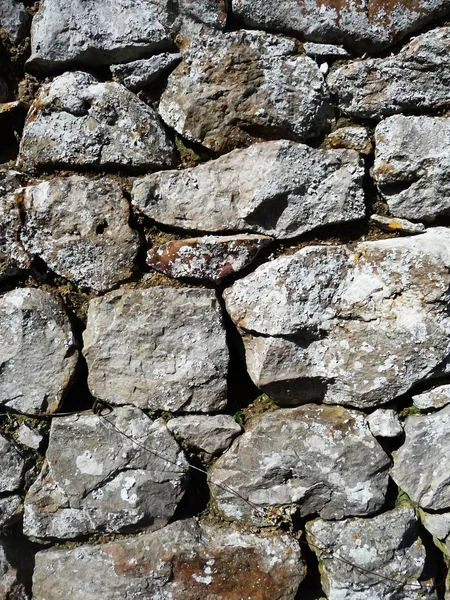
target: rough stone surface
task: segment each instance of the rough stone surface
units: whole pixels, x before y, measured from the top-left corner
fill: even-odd
[[[331,404],[348,404],[362,408],[380,405],[407,391],[415,384],[439,371],[450,350],[449,337],[448,299],[450,255],[450,230],[436,227],[418,236],[366,242],[351,246],[308,246],[289,256],[283,256],[258,268],[251,274],[238,281],[224,292],[227,311],[242,331],[248,371],[256,385],[278,401],[286,405],[322,399]]]
[[[271,517],[296,514],[304,516],[318,512],[323,518],[338,519],[351,515],[367,515],[382,507],[387,487],[390,460],[370,432],[366,421],[362,414],[339,407],[316,406],[312,404],[297,408],[278,410],[253,419],[243,435],[238,438],[224,455],[218,459],[210,471],[210,482],[227,486],[260,509],[257,511],[227,489],[211,485],[211,491],[219,508],[226,517],[267,526],[270,522]],[[267,514],[264,520],[262,512]]]
[[[328,76],[327,83],[333,93],[337,95],[341,111],[351,117],[377,119],[405,111],[433,110],[449,106],[450,78],[449,74],[450,60],[450,27],[435,28],[415,38],[396,55],[385,58],[368,59],[349,63],[339,68]]]
[[[25,169],[33,170],[39,167],[92,167],[157,169],[171,166],[174,161],[174,152],[172,144],[153,110],[120,84],[113,82],[101,83],[90,74],[78,71],[65,73],[42,87],[27,116],[20,146],[18,165]]]
[[[414,223],[408,220],[395,217],[388,217],[375,214],[370,217],[370,222],[379,228],[379,229],[390,232],[396,232],[406,234],[416,234],[423,233],[426,228],[422,223]]]
[[[193,168],[158,173],[135,180],[131,201],[137,209],[159,223],[194,230],[217,232],[230,230],[249,231],[279,238],[293,237],[327,224],[351,221],[363,218],[365,214],[364,196],[362,186],[364,171],[357,152],[342,150],[315,150],[303,144],[283,140],[256,144],[247,149],[234,151],[225,156]]]
[[[448,476],[448,466],[450,458],[450,405],[432,414],[424,416],[414,415],[407,417],[405,424],[405,442],[394,454],[394,465],[392,469],[392,477],[399,487],[406,492],[411,499],[416,502],[424,509],[443,510],[450,508],[450,484]]]
[[[214,524],[202,523],[190,519],[171,524],[159,531],[133,538],[117,540],[100,545],[83,545],[77,548],[45,550],[37,553],[33,585],[33,600],[57,600],[68,595],[75,600],[97,600],[101,597],[115,600],[147,598],[157,600],[184,600],[193,598],[239,600],[243,598],[251,600],[293,600],[305,573],[298,544],[285,534],[256,535]]]
[[[22,270],[26,270],[30,265],[29,260],[20,241],[21,215],[19,198],[15,196],[13,192],[21,186],[21,178],[20,174],[14,171],[0,171],[0,280],[15,274]]]
[[[223,153],[239,146],[250,144],[262,135],[292,137],[300,141],[315,137],[327,129],[333,113],[329,103],[329,95],[322,75],[316,63],[308,57],[296,55],[296,45],[294,40],[273,36],[264,32],[238,31],[199,39],[185,51],[183,61],[170,75],[159,105],[159,113],[167,124],[189,140],[200,143],[217,152]]]
[[[426,550],[419,536],[419,522],[412,508],[400,505],[398,508],[369,519],[350,519],[335,523],[318,519],[307,524],[307,537],[312,549],[317,555],[322,578],[322,586],[329,600],[351,599],[356,600],[383,600],[390,598],[417,600],[424,598],[437,598],[436,594],[431,592],[431,587],[418,581],[425,565]]]
[[[0,538],[0,598],[3,600],[15,600],[16,597],[19,600],[25,600],[26,597],[19,583],[18,578],[17,568],[15,564],[14,550],[12,553],[11,543],[4,539]]]
[[[88,384],[93,395],[116,405],[133,404],[141,408],[155,410],[198,412],[218,411],[225,407],[227,390],[226,380],[228,365],[228,353],[220,308],[214,292],[206,289],[188,289],[157,286],[150,289],[115,291],[90,302],[87,327],[84,336],[84,351],[89,371]]]
[[[241,270],[248,266],[260,251],[272,241],[269,237],[252,235],[236,235],[219,237],[209,236],[180,240],[174,240],[158,246],[152,247],[147,254],[147,264],[156,270],[175,278],[191,278],[218,283],[225,277]]]
[[[136,92],[146,87],[156,80],[163,74],[172,69],[182,58],[181,54],[177,53],[170,53],[166,52],[149,58],[130,62],[125,64],[111,65],[110,70],[116,80],[132,91]]]
[[[172,432],[180,437],[190,445],[195,446],[211,454],[220,453],[227,449],[230,445],[233,439],[241,433],[242,429],[238,423],[230,416],[226,415],[205,416],[197,415],[185,415],[187,416],[176,417],[167,421],[167,428]]]
[[[78,353],[69,320],[60,302],[53,294],[33,288],[21,288],[9,292],[0,297],[0,403],[17,410],[34,414],[42,412],[53,413],[58,409],[64,393],[70,384],[78,358]]]
[[[21,241],[26,251],[31,255],[37,255],[54,271],[83,287],[91,287],[97,291],[106,291],[132,275],[134,262],[139,246],[139,235],[129,227],[130,212],[129,206],[118,183],[105,177],[100,180],[92,180],[79,176],[72,176],[67,178],[57,178],[24,188],[18,192],[22,197],[22,207],[26,214],[26,220],[21,232]]]
[[[428,513],[420,509],[419,510],[419,515],[422,523],[427,530],[435,537],[443,541],[450,533],[450,513]]]
[[[414,406],[422,410],[431,409],[436,409],[441,408],[450,403],[450,384],[446,384],[437,387],[427,392],[413,396],[412,398]]]
[[[21,38],[24,31],[24,26],[29,20],[29,16],[23,3],[16,0],[0,0],[0,25],[5,31],[11,43],[16,44]]]
[[[26,497],[24,507],[24,533],[41,538],[71,538],[99,531],[113,532],[128,531],[142,527],[158,529],[166,525],[183,495],[187,481],[188,465],[181,449],[160,419],[152,422],[141,410],[132,407],[116,408],[111,414],[104,417],[95,415],[74,415],[53,420],[45,464],[39,478],[32,485]],[[135,443],[124,435],[132,437]]]
[[[7,527],[18,521],[22,513],[22,498],[18,495],[8,495],[0,498],[0,528]],[[2,570],[0,565],[0,582],[2,577]],[[1,592],[1,582],[0,585],[0,598],[4,598]],[[1,565],[1,558],[0,563]]]
[[[330,44],[323,44],[307,42],[302,45],[307,56],[311,56],[315,58],[328,59],[341,59],[350,57],[350,53],[343,47]]]
[[[22,423],[19,427],[17,431],[17,440],[23,445],[33,449],[38,449],[43,441],[43,437],[38,430],[30,427],[26,424]]]
[[[450,118],[439,118],[422,116],[416,117],[406,117],[399,115],[387,119],[378,125],[375,132],[376,154],[373,175],[380,192],[387,202],[392,215],[408,219],[426,221],[434,221],[437,217],[450,215]]]
[[[0,493],[13,492],[19,489],[21,485],[25,466],[24,460],[15,444],[4,435],[0,433]]]
[[[367,128],[358,126],[349,126],[340,128],[329,134],[326,139],[326,143],[332,148],[342,148],[355,150],[364,155],[368,155],[372,153],[373,147]]]
[[[403,429],[398,417],[398,415],[396,411],[392,409],[378,409],[366,417],[367,419],[371,433],[376,437],[382,437],[391,438],[399,436],[403,433]]]

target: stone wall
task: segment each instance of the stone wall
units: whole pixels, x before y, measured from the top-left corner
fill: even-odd
[[[450,0],[278,0],[0,0],[0,548],[0,600],[319,600],[450,599],[450,581],[445,582],[450,553],[450,117]]]

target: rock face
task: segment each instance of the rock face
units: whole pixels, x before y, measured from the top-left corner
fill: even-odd
[[[413,396],[413,402],[414,406],[422,410],[433,408],[441,408],[450,403],[450,385],[446,384],[437,387],[427,392]]]
[[[137,209],[159,223],[194,230],[216,232],[233,230],[246,231],[272,236],[279,239],[293,237],[327,224],[351,221],[363,218],[365,214],[364,196],[362,186],[364,171],[357,152],[341,150],[326,151],[316,150],[302,144],[282,140],[252,145],[249,149],[233,151],[227,155],[194,168],[156,173],[136,180],[133,187],[132,202]]]
[[[29,535],[41,537],[71,538],[99,531],[113,532],[128,531],[145,526],[151,530],[161,528],[167,524],[183,494],[187,481],[188,466],[181,449],[160,419],[153,422],[139,409],[127,407],[117,409],[110,415],[104,417],[95,415],[70,416],[53,420],[45,464],[40,476],[31,487],[25,500],[24,531]]]
[[[450,348],[447,290],[450,284],[448,269],[450,262],[450,233],[448,229],[436,228],[418,236],[359,243],[355,246],[309,246],[290,256],[284,256],[263,265],[224,292],[227,310],[235,323],[241,328],[249,373],[256,385],[280,402],[287,405],[322,399],[328,403],[347,404],[362,408],[380,405],[407,391],[414,384],[431,376],[448,356]]]
[[[0,493],[14,492],[20,488],[22,480],[25,464],[24,460],[15,444],[5,436],[0,433]]]
[[[375,132],[376,148],[376,156],[373,173],[377,185],[383,197],[387,202],[392,215],[408,219],[424,221],[433,221],[440,216],[450,216],[450,178],[448,173],[450,162],[450,119],[421,116],[417,117],[406,117],[399,115],[387,119],[378,125]]]
[[[148,59],[143,59],[131,62],[125,64],[111,65],[110,69],[115,79],[132,91],[136,92],[149,85],[164,73],[168,71],[176,65],[182,58],[181,54],[177,53],[170,53],[166,52],[152,57]]]
[[[88,384],[93,395],[116,405],[131,404],[145,409],[190,412],[204,412],[221,410],[226,406],[228,354],[221,314],[214,292],[204,289],[177,289],[169,287],[158,286],[144,290],[114,291],[100,298],[92,300],[89,306],[87,329],[84,334],[84,354],[88,363],[89,373]]]
[[[48,167],[133,168],[159,169],[170,166],[174,163],[174,152],[172,144],[153,110],[120,84],[113,82],[101,83],[90,74],[81,72],[67,72],[42,87],[28,114],[21,142],[18,163],[22,168],[30,170]]]
[[[396,411],[392,409],[378,409],[366,417],[367,419],[371,433],[376,437],[380,437],[391,438],[399,436],[403,433],[403,429],[398,417],[398,415]]]
[[[20,40],[24,31],[24,26],[29,20],[29,16],[24,5],[19,0],[1,0],[0,5],[0,24],[6,32],[9,39],[12,44],[17,44]]]
[[[370,59],[350,63],[339,68],[328,76],[327,83],[333,93],[337,95],[340,109],[344,114],[354,117],[376,119],[402,112],[444,108],[449,105],[450,79],[449,75],[450,57],[450,27],[442,27],[430,31],[415,38],[396,55],[385,58]]]
[[[308,57],[297,55],[295,40],[280,38],[261,32],[239,31],[197,40],[184,52],[184,60],[169,76],[166,89],[161,98],[159,113],[167,124],[189,140],[200,143],[217,152],[223,153],[256,140],[261,133],[272,136],[292,137],[300,141],[315,137],[327,129],[333,113],[329,103],[329,94],[322,75],[316,63]]]
[[[411,2],[401,1],[394,4],[388,0],[363,0],[357,3],[335,2],[331,0],[308,0],[304,1],[290,0],[274,3],[269,0],[233,0],[233,15],[246,24],[259,28],[267,28],[278,31],[295,33],[310,41],[348,44],[359,50],[378,51],[416,30],[434,18],[450,10],[445,0],[415,0]]]
[[[130,216],[129,206],[119,185],[113,180],[106,178],[96,181],[78,175],[67,178],[57,178],[24,188],[17,193],[21,196],[23,210],[26,212],[26,221],[21,233],[21,241],[28,254],[41,257],[52,270],[83,287],[90,287],[97,291],[104,291],[116,285],[121,281],[131,276],[133,269],[133,262],[139,246],[139,237],[137,232],[132,230],[128,224]]]
[[[340,128],[329,134],[326,139],[327,144],[332,148],[342,148],[355,150],[364,155],[368,155],[372,153],[373,147],[367,128],[358,126],[349,126]]]
[[[20,204],[17,200],[12,192],[21,185],[20,174],[13,171],[0,171],[0,281],[22,270],[26,270],[29,266],[29,260],[20,242],[21,215]]]
[[[4,294],[0,299],[0,403],[14,409],[29,413],[54,412],[58,409],[63,395],[70,383],[76,366],[78,355],[69,320],[57,298],[51,294],[34,288],[21,288]]]
[[[408,220],[395,217],[388,217],[376,214],[372,214],[370,217],[370,222],[381,230],[391,232],[396,232],[406,234],[416,234],[423,233],[427,228],[421,223],[414,223]]]
[[[0,528],[5,528],[10,526],[19,520],[21,516],[22,512],[22,500],[20,496],[15,494],[0,498]],[[1,583],[0,585],[0,598],[5,597],[1,595]],[[0,573],[3,571],[0,565]]]
[[[200,415],[185,415],[187,416],[176,417],[167,421],[167,428],[172,432],[180,437],[190,445],[197,447],[211,454],[220,453],[227,449],[230,445],[233,439],[243,431],[240,426],[231,416],[225,415],[204,416]]]
[[[410,507],[400,506],[395,509],[370,519],[350,519],[339,522],[331,522],[318,519],[307,524],[307,538],[319,561],[323,588],[329,600],[337,600],[343,598],[358,600],[365,598],[372,600],[384,600],[388,598],[404,598],[410,600],[418,600],[424,598],[438,598],[431,590],[431,586],[418,582],[425,564],[426,551],[419,536],[419,521]]]
[[[304,516],[318,512],[325,519],[339,519],[351,515],[367,515],[377,510],[383,505],[388,481],[387,471],[391,461],[371,434],[364,418],[360,413],[339,407],[325,407],[310,404],[296,409],[281,409],[252,420],[245,433],[234,442],[228,452],[217,460],[210,472],[210,482],[227,488],[211,485],[211,491],[219,509],[226,517],[267,527],[272,517],[296,515]],[[240,496],[230,493],[229,488],[235,490]],[[248,500],[251,505],[244,502],[241,497]]]

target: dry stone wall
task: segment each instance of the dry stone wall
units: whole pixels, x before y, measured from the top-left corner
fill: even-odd
[[[0,0],[0,549],[0,600],[441,600],[450,600],[450,228],[450,0],[72,0]]]

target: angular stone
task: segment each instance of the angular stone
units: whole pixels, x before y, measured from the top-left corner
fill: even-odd
[[[420,0],[393,2],[389,0],[363,0],[357,3],[337,2],[330,0],[284,0],[280,3],[269,0],[233,0],[233,15],[247,25],[258,28],[297,34],[309,41],[332,43],[344,43],[358,50],[378,51],[390,45],[422,27],[427,23],[441,15],[449,12],[447,0]]]
[[[296,45],[294,40],[254,31],[238,31],[199,39],[185,50],[183,62],[169,75],[167,86],[161,98],[159,112],[165,122],[177,132],[191,141],[197,142],[217,152],[224,153],[243,145],[247,146],[265,136],[290,137],[303,141],[319,135],[328,128],[330,120],[333,116],[329,94],[322,75],[316,63],[308,57],[296,54]]]
[[[29,259],[24,250],[20,240],[20,230],[22,223],[20,197],[17,197],[12,193],[22,185],[21,178],[21,174],[14,171],[0,171],[0,280],[16,274],[21,270],[26,270],[30,265]]]
[[[450,383],[445,385],[442,385],[421,394],[416,395],[412,397],[413,405],[417,408],[421,410],[434,409],[438,409],[443,407],[450,403]]]
[[[25,7],[20,1],[14,0],[0,0],[0,25],[5,31],[9,39],[12,44],[17,44],[20,40],[24,31],[24,27],[29,20],[29,16]]]
[[[24,532],[28,535],[43,538],[71,538],[100,531],[113,532],[129,531],[144,527],[154,530],[165,526],[173,514],[184,493],[187,481],[188,464],[181,449],[161,420],[152,421],[141,411],[133,407],[116,408],[109,416],[77,415],[53,419],[45,464],[39,477],[32,485],[26,497],[24,507]]]
[[[308,246],[289,256],[283,256],[259,267],[251,274],[239,280],[224,292],[227,310],[235,323],[240,327],[245,347],[248,372],[256,385],[280,403],[288,405],[321,400],[333,404],[343,404],[366,408],[383,404],[406,392],[415,384],[439,373],[450,352],[450,326],[447,291],[450,285],[450,231],[445,228],[433,228],[418,236],[362,242],[354,246]]]
[[[392,477],[399,487],[406,492],[411,499],[425,509],[438,510],[450,509],[450,482],[448,476],[448,466],[450,458],[450,405],[434,413],[425,416],[413,415],[408,417],[405,422],[405,442],[397,451],[393,453],[394,463],[392,470]]]
[[[373,171],[373,177],[383,197],[387,202],[392,215],[416,221],[433,221],[438,217],[450,215],[450,118],[442,118],[421,116],[417,117],[406,117],[399,115],[387,119],[378,125],[375,131],[376,155]]]
[[[385,58],[368,59],[349,63],[337,69],[328,76],[327,83],[333,93],[337,95],[340,109],[344,114],[358,118],[378,119],[404,111],[435,110],[449,106],[450,80],[449,72],[450,64],[450,27],[435,28],[415,38],[396,55]]]
[[[450,532],[450,513],[428,513],[420,509],[418,510],[421,521],[424,526],[432,535],[440,540],[444,540],[449,536]]]
[[[31,255],[38,255],[52,270],[83,287],[90,287],[99,292],[106,291],[132,275],[133,265],[139,246],[139,234],[129,227],[130,212],[129,206],[118,183],[105,177],[99,180],[91,180],[82,176],[73,176],[66,178],[57,178],[24,188],[20,192],[26,217],[21,233],[21,241],[26,251]]]
[[[388,480],[389,457],[371,434],[363,414],[340,407],[330,407],[311,404],[297,408],[282,409],[256,417],[246,426],[246,430],[216,462],[210,471],[211,492],[219,509],[226,517],[263,526],[269,525],[271,516],[296,515],[304,516],[316,513],[327,519],[339,519],[351,515],[366,515],[378,510],[383,506]],[[230,488],[240,495],[231,493]]]
[[[370,598],[370,600],[384,600],[388,598],[402,598],[410,600],[429,598],[438,599],[431,587],[419,581],[425,564],[426,550],[419,536],[419,522],[412,507],[400,506],[395,509],[372,518],[364,519],[357,518],[336,522],[325,521],[321,519],[314,520],[306,525],[307,539],[318,558],[322,581],[322,586],[329,600]]]
[[[87,327],[84,336],[84,351],[89,371],[88,383],[92,394],[115,405],[132,404],[143,409],[190,412],[202,412],[219,411],[226,406],[227,388],[228,352],[220,308],[214,292],[210,290],[156,286],[148,289],[138,290],[117,290],[90,302]]]
[[[0,299],[0,404],[4,404],[13,409],[28,413],[54,413],[59,407],[64,393],[70,384],[78,358],[78,353],[69,320],[61,303],[53,294],[33,288],[20,288],[4,294]]]
[[[231,416],[225,415],[204,416],[200,415],[187,415],[170,419],[167,423],[167,428],[173,433],[179,436],[189,444],[197,447],[211,454],[220,453],[227,449],[230,445],[234,438],[242,432],[242,428]]]
[[[22,498],[18,495],[9,495],[0,498],[0,528],[8,527],[20,518],[22,513]],[[0,598],[4,598],[1,591],[1,582],[0,585]],[[2,573],[1,565],[0,567],[0,573]],[[0,566],[1,564],[1,558],[0,560]]]
[[[4,434],[0,433],[0,493],[13,492],[19,489],[22,483],[22,480],[25,467],[25,462],[19,450],[12,441],[7,438]]]
[[[219,237],[209,236],[180,240],[174,240],[158,246],[152,247],[147,254],[147,264],[156,270],[175,278],[191,278],[218,283],[225,277],[241,270],[248,266],[260,251],[272,241],[270,237],[252,235],[236,235]]]
[[[68,72],[56,78],[50,83],[44,85],[28,113],[20,146],[18,165],[24,169],[33,170],[37,168],[56,167],[73,169],[77,167],[139,169],[158,169],[174,165],[174,150],[172,144],[153,110],[123,86],[114,82],[101,83],[90,74],[81,72]]]
[[[408,220],[394,217],[390,217],[374,214],[369,217],[372,224],[373,224],[383,231],[403,233],[406,234],[416,234],[423,233],[426,228],[422,223],[413,223]]]
[[[302,45],[306,54],[307,55],[315,58],[330,59],[342,59],[350,57],[350,53],[342,47],[330,44],[323,44],[307,42]]]
[[[356,152],[341,150],[316,150],[302,144],[284,140],[256,144],[244,150],[236,150],[213,161],[189,169],[156,173],[136,180],[133,187],[132,202],[137,209],[159,223],[186,229],[215,232],[226,231],[249,231],[279,238],[291,238],[326,224],[346,222],[364,218],[365,208],[362,184],[364,172],[361,160]]]
[[[390,409],[378,409],[366,417],[367,419],[371,433],[376,437],[380,437],[391,438],[399,436],[403,433],[403,429],[398,417],[397,411]]]
[[[329,134],[326,139],[326,143],[332,148],[342,148],[355,150],[362,154],[367,155],[372,154],[373,147],[367,128],[356,126],[349,126],[340,128]]]
[[[99,545],[85,544],[73,549],[50,549],[37,552],[33,583],[33,600],[58,600],[69,595],[74,600],[95,600],[107,598],[112,600],[146,598],[156,600],[219,599],[236,600],[245,598],[251,600],[294,600],[299,585],[306,574],[298,543],[286,534],[251,534],[228,526],[198,522],[193,519],[175,522],[156,532],[132,538],[119,539]]]
[[[156,80],[163,74],[172,69],[181,59],[182,55],[178,53],[170,53],[166,52],[152,57],[148,59],[143,59],[131,62],[125,64],[111,65],[110,70],[116,80],[132,91],[136,92],[146,87]]]
[[[17,431],[17,440],[23,445],[33,449],[39,449],[40,446],[43,440],[43,436],[39,432],[38,430],[30,427],[23,422],[19,427]]]

